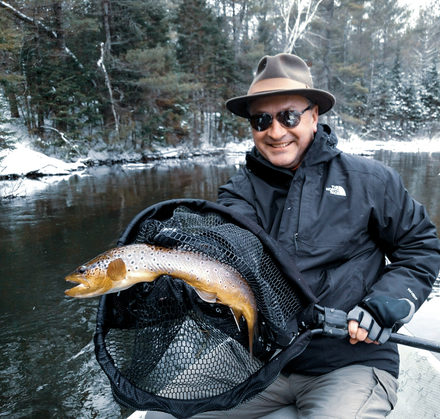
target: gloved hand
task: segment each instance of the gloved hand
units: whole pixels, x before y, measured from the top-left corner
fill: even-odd
[[[408,300],[404,299],[399,300],[391,297],[383,296],[367,297],[363,302],[348,313],[347,320],[349,323],[349,333],[351,337],[351,343],[355,343],[359,340],[365,340],[368,344],[372,341],[382,344],[386,342],[391,335],[392,327],[397,323],[401,324],[406,323],[412,318],[415,310],[414,304]],[[364,329],[367,333],[363,332],[358,333],[358,328]],[[360,324],[350,324],[351,319]]]
[[[367,333],[367,338],[374,342],[377,342],[381,344],[385,343],[391,335],[391,328],[387,328],[381,327],[369,312],[365,309],[357,305],[354,309],[349,312],[347,316],[347,320],[349,323],[349,332],[351,339],[351,343],[355,343],[359,340],[365,340],[358,335],[358,333],[354,332],[351,324],[350,326],[350,321],[353,320],[359,323],[358,328],[365,329]],[[367,343],[372,343],[367,340],[366,339]]]

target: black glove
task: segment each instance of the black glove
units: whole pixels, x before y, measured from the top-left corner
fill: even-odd
[[[383,295],[365,298],[360,305],[372,314],[381,326],[388,328],[392,328],[397,323],[404,324],[409,322],[413,316],[415,311],[415,307],[413,303],[406,299],[397,299]]]
[[[415,309],[414,304],[408,300],[404,299],[399,300],[385,296],[367,297],[363,302],[348,313],[347,317],[347,321],[354,320],[358,322],[360,327],[368,331],[368,338],[382,344],[386,342],[391,335],[392,327],[397,323],[403,324],[408,322],[413,316]]]

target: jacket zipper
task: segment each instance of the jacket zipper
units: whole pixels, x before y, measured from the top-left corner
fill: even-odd
[[[300,223],[301,209],[303,201],[303,197],[304,189],[306,182],[306,176],[305,174],[303,180],[302,178],[302,183],[300,187],[299,200],[297,210],[297,218],[296,231],[294,234],[294,243],[295,251],[299,251],[298,240]]]

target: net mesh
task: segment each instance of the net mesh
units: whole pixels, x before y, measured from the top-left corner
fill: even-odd
[[[191,287],[179,279],[163,276],[153,282],[138,284],[118,294],[108,294],[101,302],[98,314],[98,326],[105,329],[103,345],[115,368],[121,375],[128,386],[132,385],[136,390],[170,400],[198,400],[224,394],[244,382],[264,366],[277,348],[282,348],[277,337],[292,334],[288,327],[288,319],[292,319],[303,307],[294,290],[285,279],[276,262],[253,233],[227,221],[217,213],[198,214],[183,206],[175,209],[172,216],[167,220],[144,219],[131,243],[144,243],[177,248],[205,255],[235,268],[248,282],[256,299],[258,311],[257,339],[253,346],[253,358],[249,352],[247,323],[241,317],[238,328],[231,311],[228,306],[208,303],[200,299]],[[118,401],[131,407],[139,408],[138,404],[130,402],[129,390],[122,395],[118,392]],[[159,409],[152,404],[152,410]]]

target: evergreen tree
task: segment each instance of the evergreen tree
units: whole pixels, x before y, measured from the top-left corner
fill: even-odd
[[[390,73],[391,85],[390,91],[389,112],[389,116],[393,124],[390,128],[393,130],[393,133],[399,136],[404,136],[404,115],[408,112],[405,93],[405,86],[403,80],[403,74],[400,59],[400,53],[397,52],[393,67]]]
[[[380,79],[376,81],[376,94],[371,102],[366,127],[366,132],[368,132],[374,137],[383,139],[387,132],[391,130],[394,124],[393,120],[393,116],[390,112],[392,99],[393,101],[392,91],[391,70],[389,70],[382,64],[378,71],[380,75]]]
[[[0,87],[4,90],[5,96],[9,104],[10,114],[11,118],[20,118],[19,107],[19,101],[18,97],[23,77],[20,76],[20,70],[17,58],[21,45],[21,38],[22,36],[16,25],[4,15],[0,15]]]
[[[421,102],[423,109],[423,123],[424,127],[431,134],[439,129],[440,123],[440,79],[437,67],[437,59],[434,57],[430,66],[426,69],[422,79],[421,98]]]
[[[286,45],[280,9],[284,0],[218,0],[214,2],[205,0],[68,0],[49,3],[11,0],[12,8],[0,4],[0,86],[7,100],[12,118],[22,117],[30,130],[56,149],[65,145],[61,132],[86,152],[89,144],[103,139],[107,148],[148,147],[155,140],[173,144],[188,141],[195,145],[203,134],[213,143],[232,137],[239,138],[250,135],[246,122],[231,115],[224,109],[224,100],[245,93],[252,79],[252,72],[262,55],[282,52]],[[398,0],[323,0],[304,37],[298,40],[293,52],[304,58],[310,66],[315,85],[330,91],[338,98],[335,108],[323,118],[325,122],[338,123],[346,129],[382,136],[413,133],[422,128],[434,135],[439,130],[439,79],[437,58],[440,35],[438,0],[423,9],[415,25],[409,25],[406,12]],[[406,45],[399,53],[399,63],[395,59],[399,45]],[[101,43],[105,51],[101,57]]]
[[[404,135],[410,137],[415,134],[418,130],[422,121],[422,110],[420,104],[419,95],[417,91],[411,74],[408,74],[405,81],[403,90],[402,94],[404,103],[401,114],[402,125],[405,130]]]
[[[176,48],[177,58],[183,71],[187,74],[194,76],[192,81],[200,84],[200,88],[192,93],[195,116],[192,123],[193,134],[197,137],[203,133],[207,134],[209,141],[216,141],[219,130],[225,133],[227,128],[226,122],[230,117],[224,108],[224,101],[233,95],[233,88],[237,78],[234,52],[228,37],[224,20],[220,17],[215,16],[211,8],[207,5],[206,0],[188,0],[180,3],[177,13],[176,20],[177,41]]]
[[[14,149],[14,144],[15,140],[14,139],[11,131],[4,126],[11,120],[4,115],[8,113],[5,111],[6,105],[6,101],[3,95],[0,92],[0,165],[2,160],[3,160],[4,156],[1,156],[2,151]],[[1,165],[0,168],[0,178],[1,176]]]

